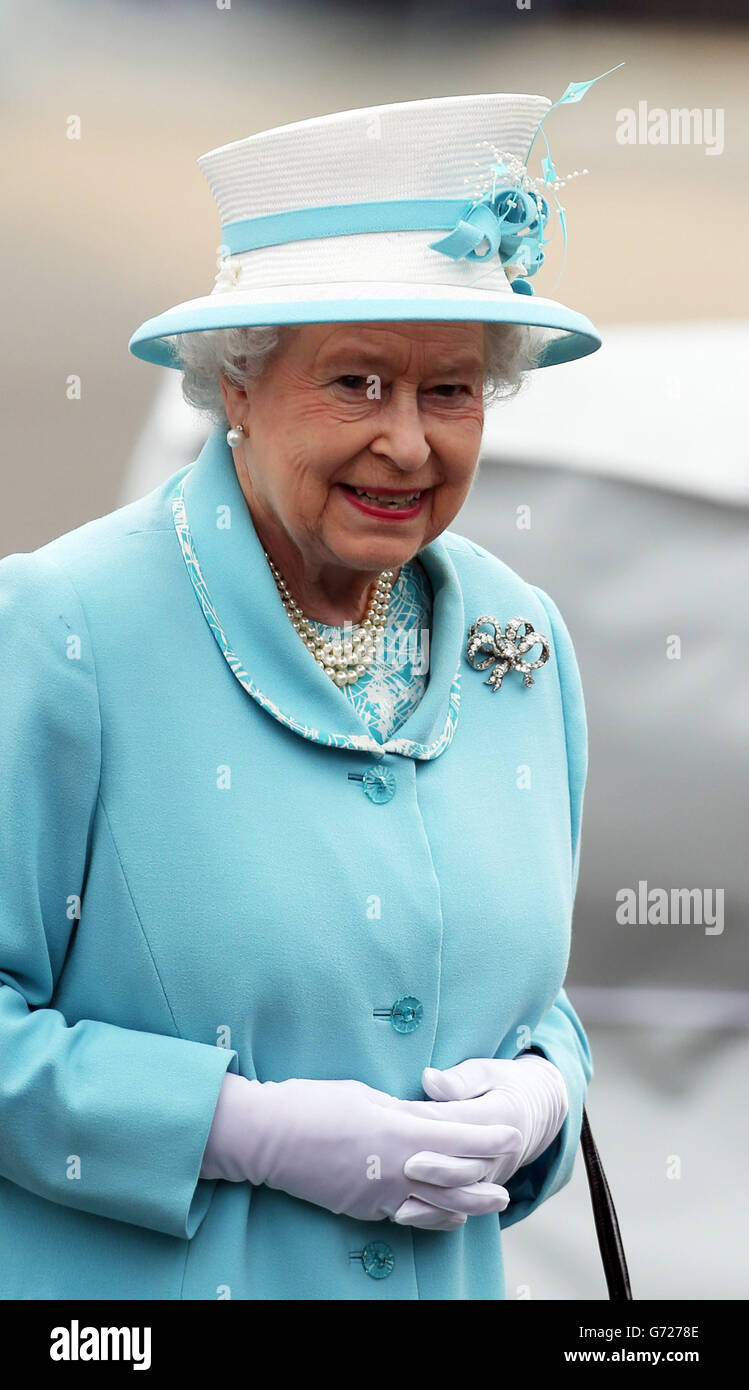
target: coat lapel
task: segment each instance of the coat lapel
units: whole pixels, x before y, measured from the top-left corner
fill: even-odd
[[[279,595],[238,480],[223,427],[214,428],[194,465],[179,478],[172,500],[173,519],[186,567],[204,616],[235,677],[267,713],[304,738],[330,746],[358,749],[380,756],[391,752],[422,760],[437,757],[450,745],[457,722],[460,699],[460,666],[464,640],[465,620],[461,587],[455,566],[440,536],[418,553],[432,584],[434,598],[429,680],[422,700],[393,738],[382,744],[373,739],[352,704],[322,671],[292,628]]]

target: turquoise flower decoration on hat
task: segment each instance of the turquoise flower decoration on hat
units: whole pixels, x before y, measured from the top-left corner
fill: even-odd
[[[566,259],[567,227],[564,210],[555,192],[586,169],[560,178],[554,167],[543,124],[550,112],[560,105],[579,102],[592,85],[625,64],[621,64],[586,82],[570,83],[560,98],[549,107],[534,131],[524,161],[486,142],[495,157],[484,172],[484,186],[467,206],[456,225],[447,235],[430,244],[430,248],[457,260],[486,261],[492,270],[497,256],[507,273],[514,293],[534,294],[530,279],[544,263],[546,245],[551,238],[545,235],[552,214],[545,192],[554,200],[563,236],[562,264],[552,291],[561,277]],[[541,177],[532,178],[528,171],[528,161],[539,131],[546,145],[546,155],[541,162]]]

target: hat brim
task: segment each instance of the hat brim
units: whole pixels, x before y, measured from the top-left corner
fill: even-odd
[[[427,296],[422,285],[376,286],[382,293],[373,293],[373,284],[354,285],[300,286],[295,290],[313,295],[309,298],[284,298],[282,292],[273,298],[225,293],[184,302],[143,323],[129,340],[129,351],[138,358],[161,366],[181,369],[181,363],[168,339],[176,334],[246,326],[299,325],[307,323],[401,321],[468,321],[513,323],[538,328],[543,344],[537,366],[545,367],[575,360],[595,352],[601,345],[600,335],[586,316],[558,302],[533,295],[513,292],[509,294],[432,285]]]

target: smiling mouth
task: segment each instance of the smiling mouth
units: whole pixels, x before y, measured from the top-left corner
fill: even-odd
[[[373,491],[343,483],[340,485],[363,501],[378,506],[395,510],[411,508],[420,500],[428,489],[413,490],[409,492],[392,489],[385,489],[378,491]]]

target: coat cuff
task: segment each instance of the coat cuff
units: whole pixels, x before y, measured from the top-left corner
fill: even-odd
[[[185,1228],[177,1233],[190,1240],[199,1227],[210,1205],[215,1186],[215,1180],[204,1179],[200,1175],[204,1155],[224,1079],[227,1072],[239,1074],[238,1055],[236,1051],[214,1047],[210,1051],[217,1053],[221,1060],[217,1063],[212,1059],[209,1066],[206,1058],[204,1090],[207,1100],[206,1109],[202,1107],[206,1101],[201,1097],[202,1125],[196,1125],[196,1133],[200,1135],[196,1148],[199,1154],[197,1165],[197,1177],[195,1170],[194,1153],[189,1156],[185,1179],[185,1192],[189,1204],[183,1221],[182,1208],[179,1204],[179,1224]]]
[[[41,1008],[30,1012],[16,989],[0,986],[0,1035],[5,1069],[2,1082],[2,1177],[45,1199],[108,1219],[129,1223],[182,1239],[193,1238],[209,1208],[216,1183],[199,1178],[202,1160],[226,1068],[238,1071],[238,1052],[184,1038],[140,1031],[86,1018],[69,1027],[58,1010]]]

